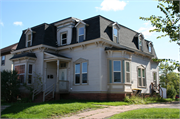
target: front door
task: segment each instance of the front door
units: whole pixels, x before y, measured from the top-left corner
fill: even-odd
[[[59,72],[60,75],[59,80],[61,80],[66,81],[67,79],[67,69],[60,69]]]

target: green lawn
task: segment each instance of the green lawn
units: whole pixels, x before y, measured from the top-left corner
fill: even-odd
[[[130,104],[126,102],[105,102],[93,101],[75,100],[60,100],[58,101],[53,101],[45,103],[18,103],[10,104],[13,106],[6,108],[6,109],[2,111],[1,116],[3,118],[49,118],[55,116],[62,116],[68,114],[73,114],[79,112],[77,111],[82,111],[88,109],[93,109],[102,108],[105,106],[99,106],[102,105],[110,105],[114,106],[125,105]]]
[[[139,118],[137,119],[141,118],[140,119],[144,118],[148,118],[152,119],[157,118],[164,118],[168,119],[177,118],[179,119],[180,117],[180,109],[176,109],[164,108],[151,108],[147,109],[141,109],[133,110],[129,111],[114,115],[115,116],[110,117],[110,119],[118,119],[122,118],[120,119],[129,118]]]

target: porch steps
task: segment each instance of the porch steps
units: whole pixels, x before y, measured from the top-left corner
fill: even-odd
[[[33,102],[35,103],[39,103],[43,102],[43,92],[39,93],[36,97],[35,95],[35,98]],[[53,97],[53,93],[52,92],[50,93],[45,97],[45,101],[49,101],[53,100],[52,95]]]

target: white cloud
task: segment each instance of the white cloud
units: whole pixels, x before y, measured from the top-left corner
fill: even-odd
[[[151,35],[155,32],[149,32],[149,30],[152,30],[156,28],[154,26],[153,28],[150,24],[150,22],[146,22],[145,24],[144,22],[144,26],[139,28],[137,31],[141,33],[146,37],[144,38],[147,38],[151,36],[153,36]]]
[[[0,19],[0,25],[3,26],[5,25],[3,23]]]
[[[101,3],[101,7],[96,7],[97,10],[99,10],[99,9],[104,11],[108,11],[113,10],[113,11],[124,10],[124,6],[125,7],[127,3],[123,1],[115,0],[105,0]]]
[[[24,24],[21,22],[17,21],[13,23],[14,25],[18,26],[22,26]]]

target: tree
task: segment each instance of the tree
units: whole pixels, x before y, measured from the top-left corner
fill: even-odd
[[[156,7],[160,9],[163,14],[164,12],[165,17],[152,15],[148,18],[142,17],[139,18],[146,21],[150,21],[152,26],[156,27],[155,28],[155,29],[149,31],[152,32],[160,32],[165,33],[162,35],[157,37],[157,38],[166,37],[164,36],[169,36],[171,40],[169,41],[179,41],[180,27],[179,23],[180,19],[179,6],[180,2],[179,1],[167,0],[159,0],[158,6]]]
[[[3,70],[1,73],[1,93],[2,99],[3,99],[8,102],[13,102],[17,100],[17,96],[19,95],[19,91],[20,83],[18,80],[18,75],[16,71],[7,71]]]

